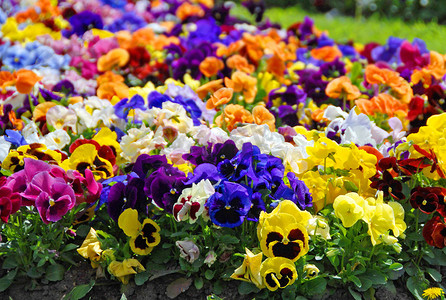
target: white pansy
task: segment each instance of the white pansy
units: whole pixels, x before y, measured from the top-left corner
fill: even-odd
[[[177,137],[169,147],[162,149],[160,154],[165,155],[169,159],[175,164],[182,164],[186,162],[182,159],[182,155],[190,152],[190,148],[195,144],[195,142],[192,138],[188,137],[183,133],[179,133]]]
[[[4,136],[0,136],[0,162],[2,162],[7,156],[9,152],[11,145],[11,143],[5,140]]]
[[[62,129],[58,129],[53,132],[51,132],[44,136],[44,142],[48,149],[55,150],[60,150],[62,149],[71,142],[71,138],[70,137],[66,131]]]
[[[141,128],[133,128],[129,129],[127,135],[123,136],[120,143],[121,149],[122,150],[121,155],[125,160],[132,162],[136,161],[137,157],[142,154],[149,154],[152,150],[157,149],[164,148],[167,144],[167,143],[162,136],[162,131],[159,131],[155,134],[151,129],[147,127],[143,124]]]
[[[44,143],[44,139],[40,137],[40,131],[34,121],[30,121],[22,130],[22,135],[27,143],[29,144],[36,143]]]

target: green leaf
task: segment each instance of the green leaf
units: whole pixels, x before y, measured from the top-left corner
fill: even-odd
[[[353,182],[349,181],[344,181],[344,188],[349,192],[358,192],[359,190],[359,189]]]
[[[5,269],[12,269],[18,266],[17,262],[16,261],[14,256],[7,256],[2,265],[2,268]]]
[[[350,293],[353,297],[356,300],[362,300],[362,298],[360,294],[352,289],[351,287],[348,287],[348,289]]]
[[[17,273],[17,269],[13,269],[15,270],[10,271],[4,276],[1,278],[0,279],[0,292],[2,292],[9,288],[9,287],[12,283]]]
[[[348,276],[348,279],[352,282],[359,288],[363,287],[362,286],[361,280],[357,277],[354,275],[350,275],[352,276]]]
[[[426,270],[427,272],[432,278],[434,280],[437,282],[441,282],[442,281],[442,277],[441,273],[436,270],[431,268],[427,268]]]
[[[69,294],[68,294],[62,299],[65,300],[79,300],[85,297],[91,290],[95,284],[95,280],[91,280],[89,284],[86,284],[74,287]]]
[[[42,267],[46,262],[47,261],[43,258],[41,258],[38,263],[37,266],[38,267]]]
[[[406,240],[419,241],[424,241],[424,237],[420,234],[416,232],[411,232],[406,235]]]
[[[417,270],[416,266],[411,263],[409,263],[405,265],[404,268],[406,272],[409,276],[415,276],[416,272],[417,274]]]
[[[213,288],[213,293],[218,294],[220,294],[223,290],[223,284],[221,280],[218,280],[214,283]]]
[[[253,283],[242,281],[239,286],[238,289],[239,294],[242,295],[247,295],[251,293],[256,293],[260,291]]]
[[[235,236],[229,235],[224,235],[218,238],[218,239],[221,244],[237,244],[241,241]]]
[[[208,281],[209,280],[213,279],[214,275],[214,271],[210,270],[206,270],[205,275],[205,277]]]
[[[414,277],[411,277],[407,280],[406,285],[407,287],[414,297],[419,300],[423,300],[422,294],[424,290],[426,287],[425,286],[418,278]]]
[[[403,265],[399,263],[394,263],[390,265],[389,268],[390,269],[392,270],[397,271],[401,270],[403,267]]]
[[[54,265],[49,265],[46,270],[45,278],[50,281],[59,281],[63,279],[65,271],[65,269],[62,265],[58,264],[52,264]]]
[[[358,276],[361,280],[362,282],[362,279],[368,279],[375,285],[382,285],[386,283],[387,281],[387,280],[386,276],[382,273],[376,270],[367,270],[366,272]]]
[[[143,285],[149,278],[150,277],[150,273],[149,271],[145,271],[143,272],[142,272],[135,274],[135,279],[134,277],[135,283],[138,287],[139,286]]]
[[[27,275],[28,276],[35,279],[36,278],[40,278],[43,274],[43,272],[39,270],[35,267],[30,268],[26,273]]]
[[[321,277],[317,277],[304,283],[305,288],[309,295],[315,295],[324,293],[326,289],[327,284],[327,280],[325,278]]]
[[[61,250],[62,254],[63,252],[67,252],[75,249],[79,247],[78,245],[71,243],[69,244],[68,244]]]
[[[425,260],[430,264],[434,266],[446,266],[446,254],[442,251],[439,249],[432,249],[434,256],[433,258],[427,255],[423,256],[424,261]]]
[[[194,285],[197,290],[201,290],[199,289],[203,288],[204,282],[202,278],[201,277],[197,277],[196,279],[195,277],[194,284]]]

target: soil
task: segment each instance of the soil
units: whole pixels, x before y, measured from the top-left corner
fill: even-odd
[[[11,300],[36,299],[47,300],[57,300],[62,299],[67,294],[76,286],[88,284],[92,278],[97,282],[84,299],[102,300],[103,299],[121,299],[123,292],[128,300],[139,300],[170,299],[166,294],[166,287],[175,280],[182,276],[179,274],[172,274],[163,276],[147,282],[140,286],[135,285],[132,281],[122,290],[121,284],[117,281],[108,280],[104,278],[96,278],[96,271],[92,269],[88,262],[82,262],[77,266],[72,268],[65,273],[64,279],[58,282],[38,285],[34,290],[29,289],[29,282],[16,282],[7,290],[0,294],[0,299]],[[376,300],[405,300],[414,299],[401,280],[393,281],[395,285],[395,289],[378,288],[375,293]],[[192,284],[187,290],[179,294],[175,299],[182,300],[205,299],[212,294],[212,289],[210,285],[205,285],[199,291]],[[227,281],[222,293],[218,296],[224,299],[235,300],[253,299],[255,294],[243,296],[238,293],[239,281]],[[314,298],[314,300],[347,300],[354,299],[346,289],[339,289],[332,293],[326,293],[320,296]],[[439,271],[443,274],[446,274],[446,267],[442,267]],[[442,283],[443,287],[446,283],[446,278],[444,278]]]

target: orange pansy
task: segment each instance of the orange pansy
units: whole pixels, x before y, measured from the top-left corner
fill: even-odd
[[[219,79],[217,80],[209,81],[209,82],[197,88],[196,92],[199,97],[203,100],[208,94],[208,93],[212,93],[216,92],[219,89],[223,87],[223,79]]]
[[[22,69],[15,72],[14,74],[16,77],[16,88],[19,93],[26,94],[31,93],[32,89],[37,82],[43,78],[39,76],[33,72],[34,71]]]
[[[328,97],[336,99],[346,97],[346,99],[350,101],[358,98],[361,96],[361,92],[359,90],[356,86],[352,84],[350,78],[346,76],[341,76],[330,81],[326,88],[325,92]]]
[[[250,73],[254,72],[255,68],[253,65],[249,64],[248,60],[244,57],[238,54],[234,54],[236,55],[233,55],[227,59],[226,63],[229,68],[244,72],[249,74]]]
[[[337,47],[331,46],[324,46],[324,47],[312,49],[310,53],[312,57],[316,59],[321,60],[328,62],[330,62],[334,61],[337,57],[342,57],[342,53]]]
[[[208,100],[206,104],[206,108],[209,109],[213,109],[221,105],[228,103],[232,99],[233,93],[233,89],[229,88],[225,88],[223,87],[216,91]]]
[[[250,76],[245,73],[240,71],[237,71],[232,74],[231,79],[225,77],[225,85],[230,88],[231,88],[236,92],[242,92],[245,98],[245,103],[252,103],[257,93],[257,78]]]
[[[224,68],[224,63],[219,59],[215,57],[209,56],[211,57],[207,57],[200,63],[199,68],[202,74],[207,77],[211,77],[215,75],[217,75],[218,72]]]
[[[274,132],[275,130],[275,118],[273,114],[267,109],[262,105],[258,105],[253,108],[253,109],[252,113],[254,122],[258,125],[266,124],[269,126],[270,130]]]
[[[102,56],[98,59],[97,65],[98,69],[100,72],[104,72],[112,69],[115,67],[121,67],[125,66],[128,62],[130,57],[128,51],[122,48],[116,48],[111,50],[106,54]]]
[[[111,100],[115,95],[120,99],[127,98],[129,95],[129,90],[128,86],[121,82],[106,82],[108,83],[104,83],[99,86],[97,91],[97,95],[100,99],[104,99]]]
[[[235,128],[238,123],[253,123],[253,118],[251,113],[242,106],[237,104],[230,104],[225,107],[223,114],[217,117],[215,121],[218,126],[222,127],[224,122],[227,129],[231,131]]]

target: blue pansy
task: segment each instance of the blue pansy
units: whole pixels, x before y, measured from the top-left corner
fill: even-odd
[[[133,13],[129,12],[128,12],[124,14],[120,18],[116,20],[112,23],[106,26],[105,27],[106,30],[113,32],[117,32],[123,30],[127,30],[131,32],[133,32],[141,28],[146,27],[147,23],[144,19]]]
[[[6,135],[4,136],[6,141],[10,142],[12,144],[17,147],[28,144],[20,132],[14,130],[10,130],[8,129],[4,132],[6,132]]]
[[[251,199],[252,193],[250,189],[240,184],[227,181],[225,181],[218,186],[217,185],[216,191],[207,201],[205,205],[208,209],[210,218],[213,223],[219,226],[233,228],[241,225],[247,216],[252,204]]]
[[[5,68],[9,70],[15,70],[22,69],[34,63],[36,57],[36,53],[28,51],[19,45],[15,45],[8,48],[3,52],[2,58],[2,62]]]
[[[130,110],[138,108],[142,110],[146,110],[145,103],[143,97],[137,94],[130,98],[131,99],[125,98],[121,100],[114,106],[115,110],[115,114],[119,117],[127,121],[127,117],[130,111]]]
[[[152,91],[148,96],[148,105],[149,109],[154,108],[152,107],[162,108],[162,103],[167,101],[171,101],[171,99],[169,96],[165,95],[162,94],[156,91]]]
[[[69,18],[69,22],[71,25],[71,30],[64,30],[62,34],[66,37],[69,37],[74,34],[80,37],[87,31],[95,28],[99,29],[103,29],[103,22],[101,16],[95,13],[88,11],[83,11]]]
[[[400,38],[394,37],[389,37],[387,42],[385,45],[376,47],[372,50],[371,55],[374,61],[382,61],[388,63],[395,63],[399,64],[400,62],[399,52],[401,44],[406,40]]]

